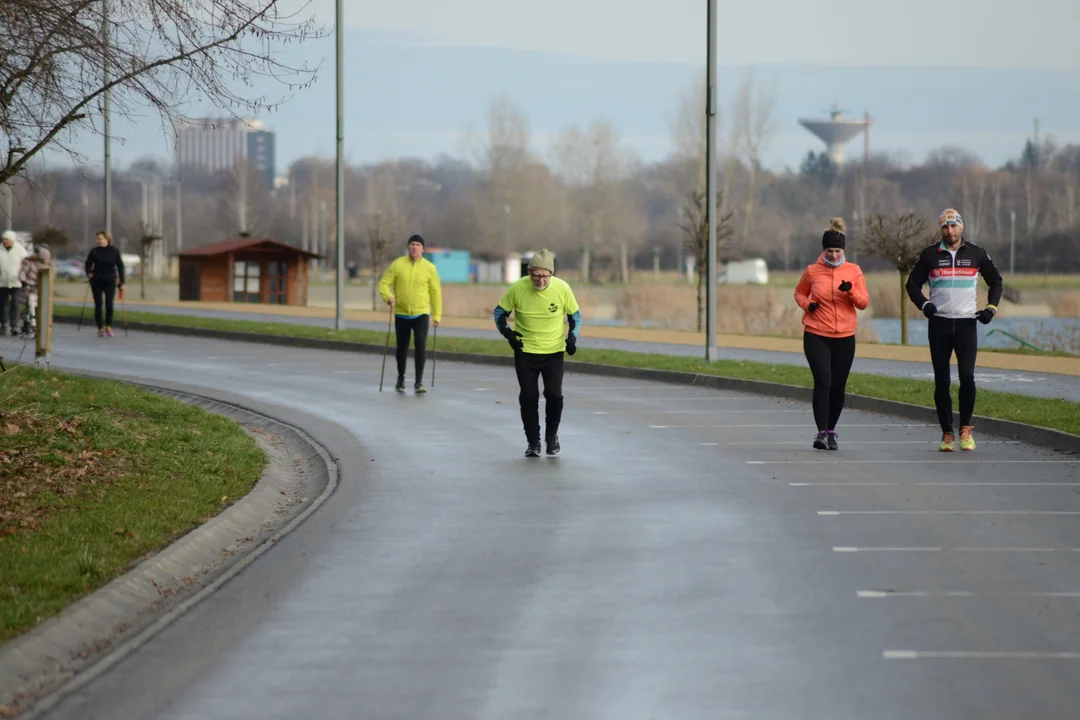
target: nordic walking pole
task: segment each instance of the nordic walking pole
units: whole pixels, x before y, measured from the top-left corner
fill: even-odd
[[[393,305],[390,305],[389,312],[388,326],[384,352],[384,356],[380,378],[379,392],[382,392],[385,371],[385,367],[387,358],[390,339],[391,328],[393,320],[393,312],[394,310]]]
[[[124,325],[125,336],[128,336],[128,326],[126,308],[126,299],[124,289],[122,286],[119,290],[119,293],[122,304],[123,319]]]
[[[435,325],[434,329],[433,340],[432,368],[431,385],[433,389],[435,386],[435,370],[437,359],[437,335],[438,325]]]
[[[84,301],[82,307],[79,320],[77,327],[77,331],[81,330],[83,319],[90,292],[90,283],[91,282],[87,281],[86,293],[84,297]]]

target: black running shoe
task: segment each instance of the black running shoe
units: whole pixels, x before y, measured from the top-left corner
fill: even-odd
[[[547,445],[546,453],[550,456],[554,456],[560,454],[561,449],[557,435],[547,439],[546,443]]]
[[[540,457],[541,453],[541,446],[538,440],[535,442],[529,442],[528,446],[525,453],[525,457]]]
[[[827,449],[826,440],[827,435],[825,431],[821,431],[816,434],[813,444],[813,449],[825,450]]]
[[[426,393],[427,391],[426,387],[420,382],[416,382],[414,385],[414,392],[418,394]]]
[[[833,451],[838,450],[838,440],[837,435],[835,431],[828,431],[827,436],[827,446],[828,450]]]
[[[403,377],[399,377],[396,383],[395,387],[395,391],[401,393],[405,393],[405,380]]]

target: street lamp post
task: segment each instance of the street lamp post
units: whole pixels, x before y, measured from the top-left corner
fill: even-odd
[[[108,4],[107,0],[102,0],[102,31],[104,52],[103,63],[104,79],[103,108],[104,166],[103,170],[104,174],[104,225],[107,232],[111,233],[112,227],[112,213],[111,154],[110,141],[111,129],[109,80],[110,82],[109,62]]]
[[[1010,244],[1009,265],[1010,281],[1015,282],[1015,235],[1016,215],[1015,211],[1010,211]]]
[[[508,202],[504,204],[505,224],[505,250],[504,255],[505,279],[508,283],[511,277],[510,266],[511,243],[510,236],[510,222],[511,206]]]
[[[343,58],[343,0],[336,0],[335,33],[336,37],[336,215],[336,306],[335,329],[340,330],[345,328],[344,309],[344,285],[345,263],[344,236],[344,109]]]
[[[715,171],[716,159],[716,125],[717,103],[716,71],[717,61],[716,28],[717,16],[717,0],[707,0],[707,74],[706,121],[706,179],[707,261],[706,343],[705,356],[707,361],[716,360],[716,280],[716,175]]]

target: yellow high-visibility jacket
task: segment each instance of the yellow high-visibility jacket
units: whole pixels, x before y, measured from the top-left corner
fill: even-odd
[[[409,317],[430,314],[432,320],[441,321],[442,306],[441,287],[437,269],[433,263],[422,257],[414,263],[406,254],[392,262],[383,275],[378,286],[378,291],[384,302],[388,301],[392,294],[395,298],[395,315]]]

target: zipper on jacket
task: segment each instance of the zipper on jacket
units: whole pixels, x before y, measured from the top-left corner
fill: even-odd
[[[832,274],[831,278],[832,290],[832,310],[834,314],[834,332],[839,333],[837,305],[835,297],[836,290],[835,275],[835,268],[831,269]]]

